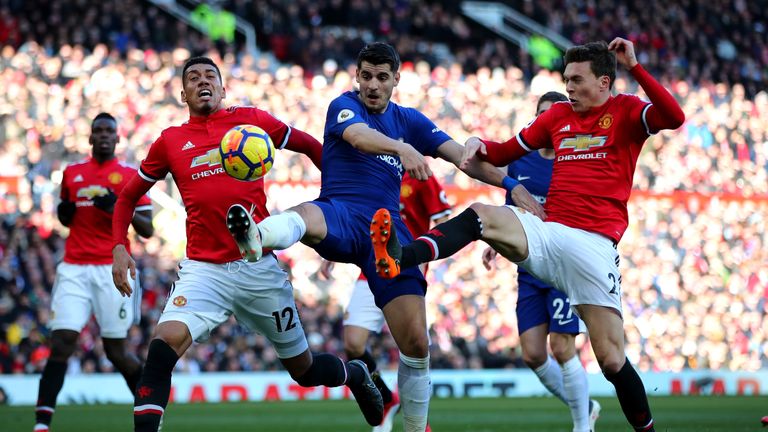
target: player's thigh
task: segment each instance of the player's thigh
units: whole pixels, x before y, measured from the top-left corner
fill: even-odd
[[[625,360],[623,320],[614,308],[585,304],[577,306],[577,311],[586,324],[593,350],[603,372],[610,373],[617,373]]]
[[[520,220],[520,215],[525,214],[536,217],[520,209],[516,212],[509,206],[496,206],[474,203],[470,207],[476,211],[481,219],[483,228],[482,233],[482,239],[504,257],[514,262],[524,260],[528,253],[528,247],[526,235],[523,225]]]
[[[422,358],[428,356],[429,337],[428,339],[424,295],[401,295],[387,303],[383,310],[391,333],[400,351],[407,356]]]
[[[71,264],[62,261],[57,268],[55,282],[52,293],[51,308],[53,315],[49,325],[52,330],[71,330],[79,333],[87,322],[92,313],[90,286],[88,280],[88,266]]]
[[[101,336],[105,338],[120,339],[125,338],[132,323],[134,310],[132,297],[123,297],[114,285],[111,270],[111,265],[90,265],[88,270],[90,274],[89,281],[93,295],[92,299],[94,314],[99,325]],[[133,280],[129,279],[129,282],[133,288]]]
[[[621,277],[618,266],[619,260],[619,255],[612,241],[598,234],[572,228],[556,223],[546,223],[550,228],[552,248],[547,252],[556,256],[551,259],[558,264],[554,269],[555,287],[566,293],[572,306],[585,304],[603,306],[615,309],[621,315]]]
[[[520,330],[520,342],[523,354],[523,359],[530,367],[535,368],[544,364],[547,360],[548,354],[547,345],[548,327],[546,323],[542,323],[534,326],[529,327],[525,330]]]
[[[311,245],[321,256],[329,261],[351,263],[356,263],[360,256],[357,238],[363,235],[367,236],[369,228],[363,224],[350,211],[345,203],[322,198],[311,203],[321,211],[325,225],[325,234],[322,239]]]
[[[227,264],[214,264],[186,259],[181,262],[177,280],[173,286],[162,314],[158,322],[160,324],[172,321],[180,322],[186,325],[193,340],[198,341],[204,341],[210,336],[210,332],[229,318],[233,311],[234,293],[233,282],[229,271],[231,266]]]
[[[382,329],[385,322],[383,311],[376,306],[374,296],[366,280],[357,280],[354,286],[350,298],[345,311],[343,322],[344,326],[352,326],[361,327],[369,331],[379,333]]]
[[[275,349],[279,358],[283,359],[295,357],[309,348],[294,299],[293,288],[287,278],[287,273],[280,268],[274,256],[270,254],[259,261],[254,263],[243,263],[239,270],[233,275],[237,280],[234,312],[237,320],[252,330],[264,335],[271,343]]]
[[[324,214],[320,207],[316,204],[312,202],[304,202],[287,210],[289,211],[293,211],[301,216],[306,226],[306,232],[302,239],[304,243],[311,246],[316,244],[323,240],[327,234],[327,228]]]

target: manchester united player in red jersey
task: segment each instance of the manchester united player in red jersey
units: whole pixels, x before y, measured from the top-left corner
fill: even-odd
[[[242,182],[225,175],[217,151],[222,137],[232,127],[242,124],[258,125],[268,133],[277,146],[306,154],[320,168],[321,144],[306,133],[290,127],[266,112],[253,107],[223,107],[224,90],[220,70],[210,58],[194,57],[183,66],[181,99],[189,108],[190,120],[182,125],[165,129],[151,147],[136,176],[121,193],[116,204],[113,226],[114,260],[112,276],[119,291],[127,296],[131,291],[126,275],[135,271],[135,265],[125,247],[127,224],[137,199],[170,172],[176,181],[187,211],[187,258],[180,263],[179,279],[175,284],[151,341],[144,370],[135,395],[134,422],[136,432],[157,431],[169,397],[172,370],[178,359],[195,340],[205,340],[212,330],[234,314],[238,321],[269,339],[284,366],[301,386],[349,386],[368,422],[373,425],[381,423],[383,407],[380,393],[376,388],[364,363],[360,361],[345,362],[332,354],[311,354],[294,301],[292,287],[273,254],[269,253],[257,262],[242,261],[238,247],[224,223],[228,207],[235,205],[253,208],[253,219],[259,221],[268,215],[263,180]]]
[[[74,351],[81,330],[93,314],[99,324],[106,356],[123,376],[133,393],[142,370],[137,358],[126,351],[125,343],[128,330],[138,315],[139,295],[127,300],[114,290],[111,279],[112,247],[111,228],[112,214],[116,196],[136,173],[136,169],[123,164],[115,158],[115,148],[118,141],[117,124],[114,117],[106,113],[99,113],[92,122],[89,141],[92,147],[92,158],[69,165],[64,171],[57,214],[62,224],[71,230],[66,241],[64,258],[57,268],[56,283],[52,292],[51,353],[40,379],[34,431],[48,431],[55,408],[57,396],[63,385],[68,359]],[[140,195],[135,213],[129,216],[137,233],[145,238],[153,235],[151,203],[147,195]]]
[[[685,116],[675,99],[639,65],[631,41],[616,37],[610,44],[597,42],[571,48],[566,52],[564,77],[569,101],[556,103],[508,141],[499,143],[472,138],[466,142],[464,163],[476,156],[498,166],[503,166],[533,150],[554,147],[555,157],[552,180],[546,205],[546,222],[514,206],[498,207],[474,203],[469,209],[403,248],[382,224],[388,215],[380,210],[372,225],[377,266],[382,276],[393,277],[402,268],[449,256],[474,240],[482,239],[502,255],[521,266],[534,276],[567,293],[578,315],[585,321],[596,357],[605,377],[613,384],[627,420],[636,431],[654,431],[654,423],[642,381],[625,356],[620,291],[619,255],[615,249],[628,224],[627,207],[636,160],[647,137],[663,129],[676,129],[684,123]],[[629,94],[611,95],[617,60],[637,80],[649,98],[649,103]],[[507,177],[507,186],[515,180]]]
[[[374,382],[381,392],[384,403],[384,420],[381,424],[373,428],[373,432],[388,432],[392,430],[394,417],[400,408],[399,396],[391,391],[378,373],[375,359],[367,348],[370,332],[380,333],[385,323],[384,313],[375,304],[374,298],[366,279],[361,272],[353,288],[352,293],[345,311],[343,326],[344,349],[348,359],[358,359],[365,362],[372,376]],[[400,214],[408,229],[414,237],[426,232],[432,225],[446,221],[451,211],[451,207],[441,186],[434,176],[428,177],[426,181],[416,180],[406,172],[403,177],[400,198]],[[324,261],[321,267],[321,273],[329,279],[333,261]],[[426,272],[426,266],[421,270]],[[426,431],[430,430],[428,425]]]

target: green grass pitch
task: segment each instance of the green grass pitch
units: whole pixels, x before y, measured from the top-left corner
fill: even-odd
[[[278,432],[357,432],[370,431],[353,401],[301,401],[285,402],[210,404],[186,404],[172,405],[167,409],[163,432],[251,432],[257,431]],[[435,432],[571,432],[570,416],[565,406],[555,398],[536,398],[484,399],[432,399],[430,423]],[[733,397],[690,396],[686,397],[652,397],[651,402],[658,431],[691,432],[751,432],[767,430],[761,427],[760,418],[768,413],[768,397]],[[132,432],[131,407],[126,405],[64,405],[57,408],[50,432]],[[0,410],[0,432],[31,432],[33,424],[33,407],[14,407],[2,406]],[[603,408],[595,432],[622,431],[630,430],[615,398],[598,398]],[[402,432],[401,420],[398,415],[394,431]]]

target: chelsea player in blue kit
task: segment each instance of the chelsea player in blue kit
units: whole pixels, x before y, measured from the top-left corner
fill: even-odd
[[[535,278],[523,268],[518,267],[518,297],[516,311],[524,362],[536,373],[543,385],[569,407],[574,425],[573,432],[585,432],[594,431],[594,423],[599,415],[600,407],[599,402],[589,399],[586,373],[576,352],[575,336],[586,331],[583,322],[571,311],[569,299],[565,293]],[[509,165],[507,171],[508,181],[519,182],[543,205],[545,201],[551,180],[555,153],[551,148],[532,152]],[[537,106],[537,116],[551,107],[554,102],[569,100],[566,96],[557,92],[548,92],[539,99]],[[483,252],[483,263],[489,271],[497,251],[489,247]],[[552,350],[557,363],[548,355],[546,343],[548,333]],[[507,205],[514,204],[509,191],[506,200]]]
[[[391,227],[406,243],[413,239],[399,215],[400,184],[405,171],[418,180],[425,180],[432,175],[424,155],[439,157],[459,167],[464,147],[455,141],[417,110],[400,106],[389,101],[399,80],[400,59],[392,46],[377,42],[365,46],[358,55],[356,75],[359,91],[346,92],[331,102],[326,116],[322,163],[321,193],[318,199],[300,204],[279,215],[270,216],[255,226],[243,206],[234,206],[229,210],[227,223],[246,260],[258,260],[263,248],[284,249],[300,240],[314,249],[327,260],[357,264],[367,278],[377,306],[381,308],[400,353],[398,380],[405,432],[422,432],[426,429],[431,387],[425,302],[426,282],[418,267],[409,268],[393,279],[385,279],[377,275],[369,232],[370,223],[377,208],[386,208],[392,214]],[[491,165],[477,163],[464,171],[471,176],[500,186],[498,170]],[[518,205],[543,213],[539,204],[521,187],[522,202],[516,201]]]

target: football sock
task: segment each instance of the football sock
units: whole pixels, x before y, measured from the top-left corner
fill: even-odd
[[[643,383],[636,371],[631,365],[628,359],[625,359],[625,364],[616,374],[604,374],[607,380],[615,386],[616,393],[625,416],[630,424],[636,431],[649,432],[654,432],[654,424]]]
[[[429,372],[429,356],[422,358],[418,358],[410,357],[400,353],[400,361],[398,371],[398,386],[400,390],[401,407],[403,414],[404,428],[405,432],[422,432],[426,429],[431,389],[431,382]]]
[[[468,208],[456,217],[438,225],[428,232],[402,248],[402,257],[400,263],[401,268],[413,267],[419,264],[444,258],[452,255],[470,243],[481,238],[482,234],[482,221],[476,212],[472,208]]]
[[[349,360],[360,360],[364,362],[368,368],[374,383],[377,387],[382,395],[383,401],[385,405],[391,402],[393,397],[391,391],[381,377],[377,370],[377,365],[372,355],[369,350],[365,350],[362,355],[354,358],[350,358]]]
[[[180,356],[164,341],[160,339],[154,339],[150,343],[146,362],[135,393],[134,412],[134,432],[156,432],[169,399],[171,386],[171,377],[173,369]]]
[[[121,372],[132,394],[135,394],[137,387],[143,371],[143,368],[140,366],[133,371],[125,373]]]
[[[306,225],[302,217],[297,213],[293,211],[287,211],[277,215],[271,216],[266,218],[257,224],[261,238],[262,247],[280,250],[285,249],[298,242],[304,235],[306,231]]]
[[[548,356],[546,362],[534,370],[540,381],[551,393],[565,403],[568,404],[564,391],[563,382],[563,377],[561,368],[553,358]]]
[[[344,384],[347,376],[346,367],[344,361],[334,355],[324,353],[320,354],[313,354],[313,362],[309,369],[300,377],[295,381],[303,387],[312,387],[322,385],[329,387],[336,387]]]
[[[68,363],[49,359],[43,371],[39,384],[38,398],[35,411],[36,423],[36,427],[39,425],[50,425],[53,414],[55,410],[57,396],[62,388]]]
[[[584,431],[589,432],[589,400],[587,376],[585,371],[578,356],[576,355],[562,365],[563,392],[565,396],[566,402],[571,412],[572,419],[574,424],[573,432],[580,432]]]

